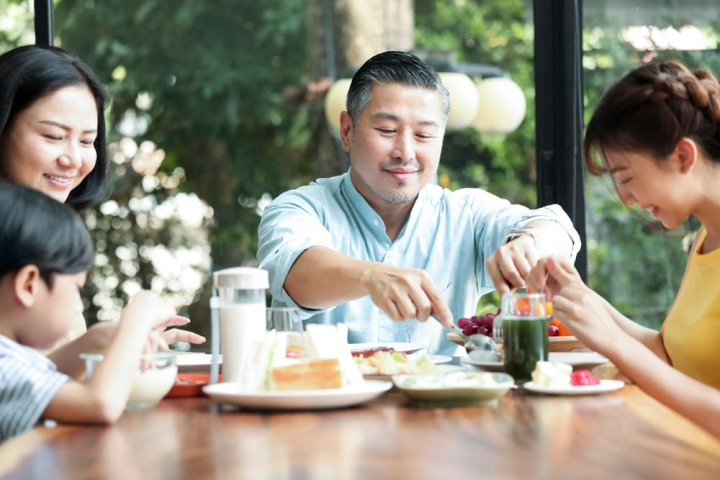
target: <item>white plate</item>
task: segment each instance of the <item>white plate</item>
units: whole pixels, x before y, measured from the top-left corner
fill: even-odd
[[[393,348],[395,352],[399,352],[409,354],[414,353],[426,348],[426,345],[417,343],[409,343],[357,343],[349,345],[351,352],[355,352],[374,349],[377,348]]]
[[[532,381],[524,383],[523,387],[528,390],[539,393],[555,395],[585,395],[602,393],[617,390],[625,386],[625,382],[618,380],[601,380],[601,383],[597,385],[579,386],[553,387],[543,387],[535,385]]]
[[[588,369],[608,362],[608,359],[602,355],[596,352],[549,352],[549,361],[565,363],[571,365],[575,370],[580,369]]]
[[[347,407],[363,403],[373,399],[392,388],[392,382],[376,380],[366,380],[362,386],[351,388],[316,390],[288,391],[263,391],[251,392],[243,391],[237,383],[222,383],[204,386],[203,391],[211,398],[243,407],[266,410],[317,410]]]
[[[596,352],[549,352],[549,361],[565,363],[570,365],[575,369],[588,369],[605,363],[609,361],[606,357]],[[460,362],[490,371],[503,371],[503,362],[482,362],[474,360],[469,357],[463,357]]]
[[[426,358],[433,363],[437,365],[440,364],[448,363],[452,361],[452,357],[451,356],[441,355],[426,355]]]
[[[177,355],[178,372],[198,372],[209,371],[212,363],[212,355],[205,353],[197,353],[190,352]],[[222,365],[222,358],[220,355],[219,363]]]
[[[502,372],[504,369],[503,362],[494,361],[479,361],[472,359],[469,357],[462,357],[460,361],[464,364],[470,365],[481,368],[488,371],[493,371]]]

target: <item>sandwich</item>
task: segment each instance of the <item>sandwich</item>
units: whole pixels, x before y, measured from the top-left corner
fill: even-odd
[[[304,355],[298,357],[296,348],[288,350],[288,333],[272,331],[266,333],[264,340],[253,345],[241,369],[240,383],[246,389],[276,391],[332,389],[361,385],[364,380],[352,356],[347,343],[347,328],[344,324],[334,325],[310,324],[302,335],[304,346]]]

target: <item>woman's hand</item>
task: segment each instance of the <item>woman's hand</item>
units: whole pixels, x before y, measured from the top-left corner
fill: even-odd
[[[541,258],[532,269],[526,279],[528,290],[532,292],[545,292],[548,300],[553,300],[553,297],[565,286],[576,284],[585,285],[581,277],[569,259],[564,257],[550,257]]]
[[[613,349],[625,334],[613,319],[607,303],[595,292],[585,285],[576,269],[568,259],[561,257],[548,257],[539,261],[531,273],[528,280],[528,287],[535,291],[544,291],[553,302],[553,314],[581,341],[590,348],[604,354]]]

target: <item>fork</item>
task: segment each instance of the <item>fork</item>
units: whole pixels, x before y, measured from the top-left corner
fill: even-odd
[[[497,342],[498,338],[501,342],[502,338],[502,312],[500,315],[496,316],[493,322],[493,327],[492,331],[493,337]]]

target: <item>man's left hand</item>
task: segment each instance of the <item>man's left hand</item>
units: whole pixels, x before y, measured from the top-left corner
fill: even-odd
[[[539,253],[536,247],[533,238],[528,235],[522,235],[499,248],[486,262],[486,267],[497,292],[501,296],[516,288],[521,288],[527,286],[525,281],[533,267],[537,264],[539,257]]]

